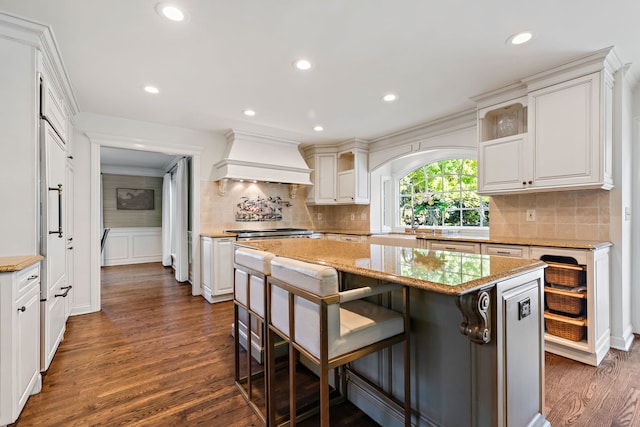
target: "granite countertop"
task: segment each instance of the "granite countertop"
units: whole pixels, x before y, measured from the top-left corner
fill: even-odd
[[[0,272],[10,272],[19,271],[43,259],[44,257],[37,255],[27,255],[25,256],[14,256],[0,257]]]
[[[384,245],[355,243],[314,239],[274,239],[240,242],[236,242],[236,246],[246,246],[302,261],[331,266],[341,271],[384,280],[430,291],[451,295],[461,295],[491,285],[501,279],[531,271],[546,266],[542,261],[444,251],[430,251],[426,249],[410,248]]]
[[[478,236],[458,234],[443,234],[417,233],[415,238],[430,240],[455,241],[519,245],[532,246],[556,247],[563,248],[586,249],[596,249],[611,246],[611,242],[584,240],[558,239],[546,238],[506,237],[500,237],[494,238],[483,236]]]

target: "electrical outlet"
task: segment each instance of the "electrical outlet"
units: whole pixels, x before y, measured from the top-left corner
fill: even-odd
[[[317,215],[318,221],[322,221],[323,215],[322,213],[318,213]]]
[[[350,215],[352,221],[356,220],[355,219],[355,214],[353,213],[351,213],[351,217]]]
[[[536,221],[536,213],[535,209],[527,209],[526,214],[526,221]]]

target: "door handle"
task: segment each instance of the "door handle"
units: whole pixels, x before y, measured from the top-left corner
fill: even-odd
[[[58,187],[49,187],[48,190],[51,191],[58,191],[58,231],[53,231],[49,230],[48,234],[58,234],[58,238],[63,238],[62,220],[62,184],[58,184]]]

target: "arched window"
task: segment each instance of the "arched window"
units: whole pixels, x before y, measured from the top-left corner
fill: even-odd
[[[399,181],[399,188],[400,202],[399,208],[400,226],[410,226],[413,220],[417,225],[424,226],[459,227],[489,227],[489,198],[477,194],[477,160],[467,159],[449,159],[426,164],[410,172]]]

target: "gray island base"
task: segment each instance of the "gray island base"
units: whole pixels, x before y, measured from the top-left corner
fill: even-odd
[[[308,239],[284,239],[240,242],[236,244],[262,250],[287,257],[334,267],[341,273],[343,286],[347,288],[384,283],[397,283],[411,287],[411,402],[414,426],[549,426],[544,414],[544,370],[543,275],[545,264],[539,261],[412,248]],[[400,401],[404,401],[402,376],[403,368],[402,345],[353,361],[348,370],[347,398],[383,426],[401,426],[404,420],[399,405],[380,394],[370,383],[377,385]],[[395,309],[401,310],[400,299],[387,302]]]

